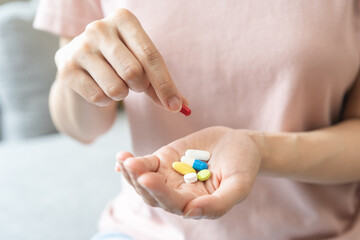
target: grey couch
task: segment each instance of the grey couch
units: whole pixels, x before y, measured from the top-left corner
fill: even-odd
[[[114,172],[115,154],[118,149],[130,149],[130,137],[125,114],[120,110],[118,119],[112,130],[93,144],[88,146],[78,143],[67,137],[57,133],[51,122],[47,104],[48,92],[55,75],[55,67],[53,61],[53,56],[58,44],[56,37],[32,29],[32,22],[36,7],[35,2],[13,2],[1,4],[5,1],[0,1],[0,8],[0,135],[2,139],[0,143],[0,239],[9,240],[67,240],[89,239],[96,231],[96,225],[100,215],[107,202],[113,198],[120,190],[120,175]]]
[[[102,211],[106,205],[120,190],[120,174],[114,172],[115,155],[118,150],[130,150],[128,125],[124,113],[120,112],[118,119],[113,128],[105,135],[93,144],[88,146],[78,143],[67,137],[57,134],[48,135],[25,140],[0,143],[0,239],[9,240],[73,240],[88,239],[96,232],[96,225]]]

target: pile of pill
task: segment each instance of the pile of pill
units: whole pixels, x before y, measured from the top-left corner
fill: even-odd
[[[184,179],[185,183],[193,183],[197,181],[197,180],[202,181],[204,181],[210,178],[211,174],[209,170],[208,171],[208,166],[206,162],[210,159],[210,153],[206,151],[202,150],[198,150],[190,149],[185,152],[185,155],[181,157],[181,162],[174,162],[172,165],[173,169],[184,176]],[[198,172],[195,171],[197,170]]]

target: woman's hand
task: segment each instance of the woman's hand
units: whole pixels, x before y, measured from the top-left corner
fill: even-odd
[[[169,212],[182,215],[186,218],[193,218],[197,219],[202,218],[214,219],[220,217],[230,210],[235,204],[239,203],[246,198],[251,191],[253,185],[261,164],[261,155],[258,147],[252,137],[253,132],[242,130],[235,130],[223,127],[212,127],[200,131],[173,142],[168,145],[163,147],[151,155],[140,157],[134,157],[130,152],[118,152],[117,158],[120,169],[127,180],[149,205],[162,208]],[[183,175],[176,172],[172,167],[172,163],[179,160],[187,149],[196,149],[210,151],[211,157],[208,163],[211,174],[211,178],[203,182],[197,181],[196,183],[188,184],[184,183]]]
[[[130,89],[136,92],[144,92],[154,101],[170,111],[179,111],[183,102],[187,106],[187,102],[182,96],[177,89],[172,79],[160,54],[146,33],[137,19],[132,13],[125,9],[119,9],[109,16],[101,20],[94,21],[87,26],[84,32],[58,51],[56,54],[55,59],[58,69],[58,79],[66,86],[76,92],[89,102],[99,106],[107,106],[113,101],[120,101],[126,97]]]

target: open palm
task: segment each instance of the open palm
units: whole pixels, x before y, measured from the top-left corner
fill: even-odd
[[[193,218],[217,218],[222,216],[236,204],[242,201],[250,192],[261,163],[261,158],[258,148],[247,131],[241,131],[223,127],[212,127],[197,132],[175,141],[161,148],[150,155],[135,158],[130,152],[119,152],[117,156],[122,173],[127,180],[149,205],[162,208],[169,212]],[[172,167],[172,163],[179,160],[187,149],[196,149],[209,151],[212,155],[208,163],[211,176],[207,181],[188,184],[184,183],[183,176],[175,171]]]

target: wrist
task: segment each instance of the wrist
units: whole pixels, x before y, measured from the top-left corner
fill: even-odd
[[[263,131],[246,130],[246,134],[250,137],[257,147],[261,158],[261,162],[259,172],[260,175],[264,174],[264,172],[266,172],[268,168],[267,166],[269,161],[268,161],[270,153],[269,145],[268,142],[267,138],[266,133],[262,132]]]
[[[298,159],[299,158],[298,149],[299,134],[295,133],[272,133],[257,131],[248,131],[247,134],[251,137],[258,148],[259,152],[261,156],[261,165],[259,170],[259,174],[263,176],[284,177],[290,177],[296,174],[296,167],[299,162]]]

